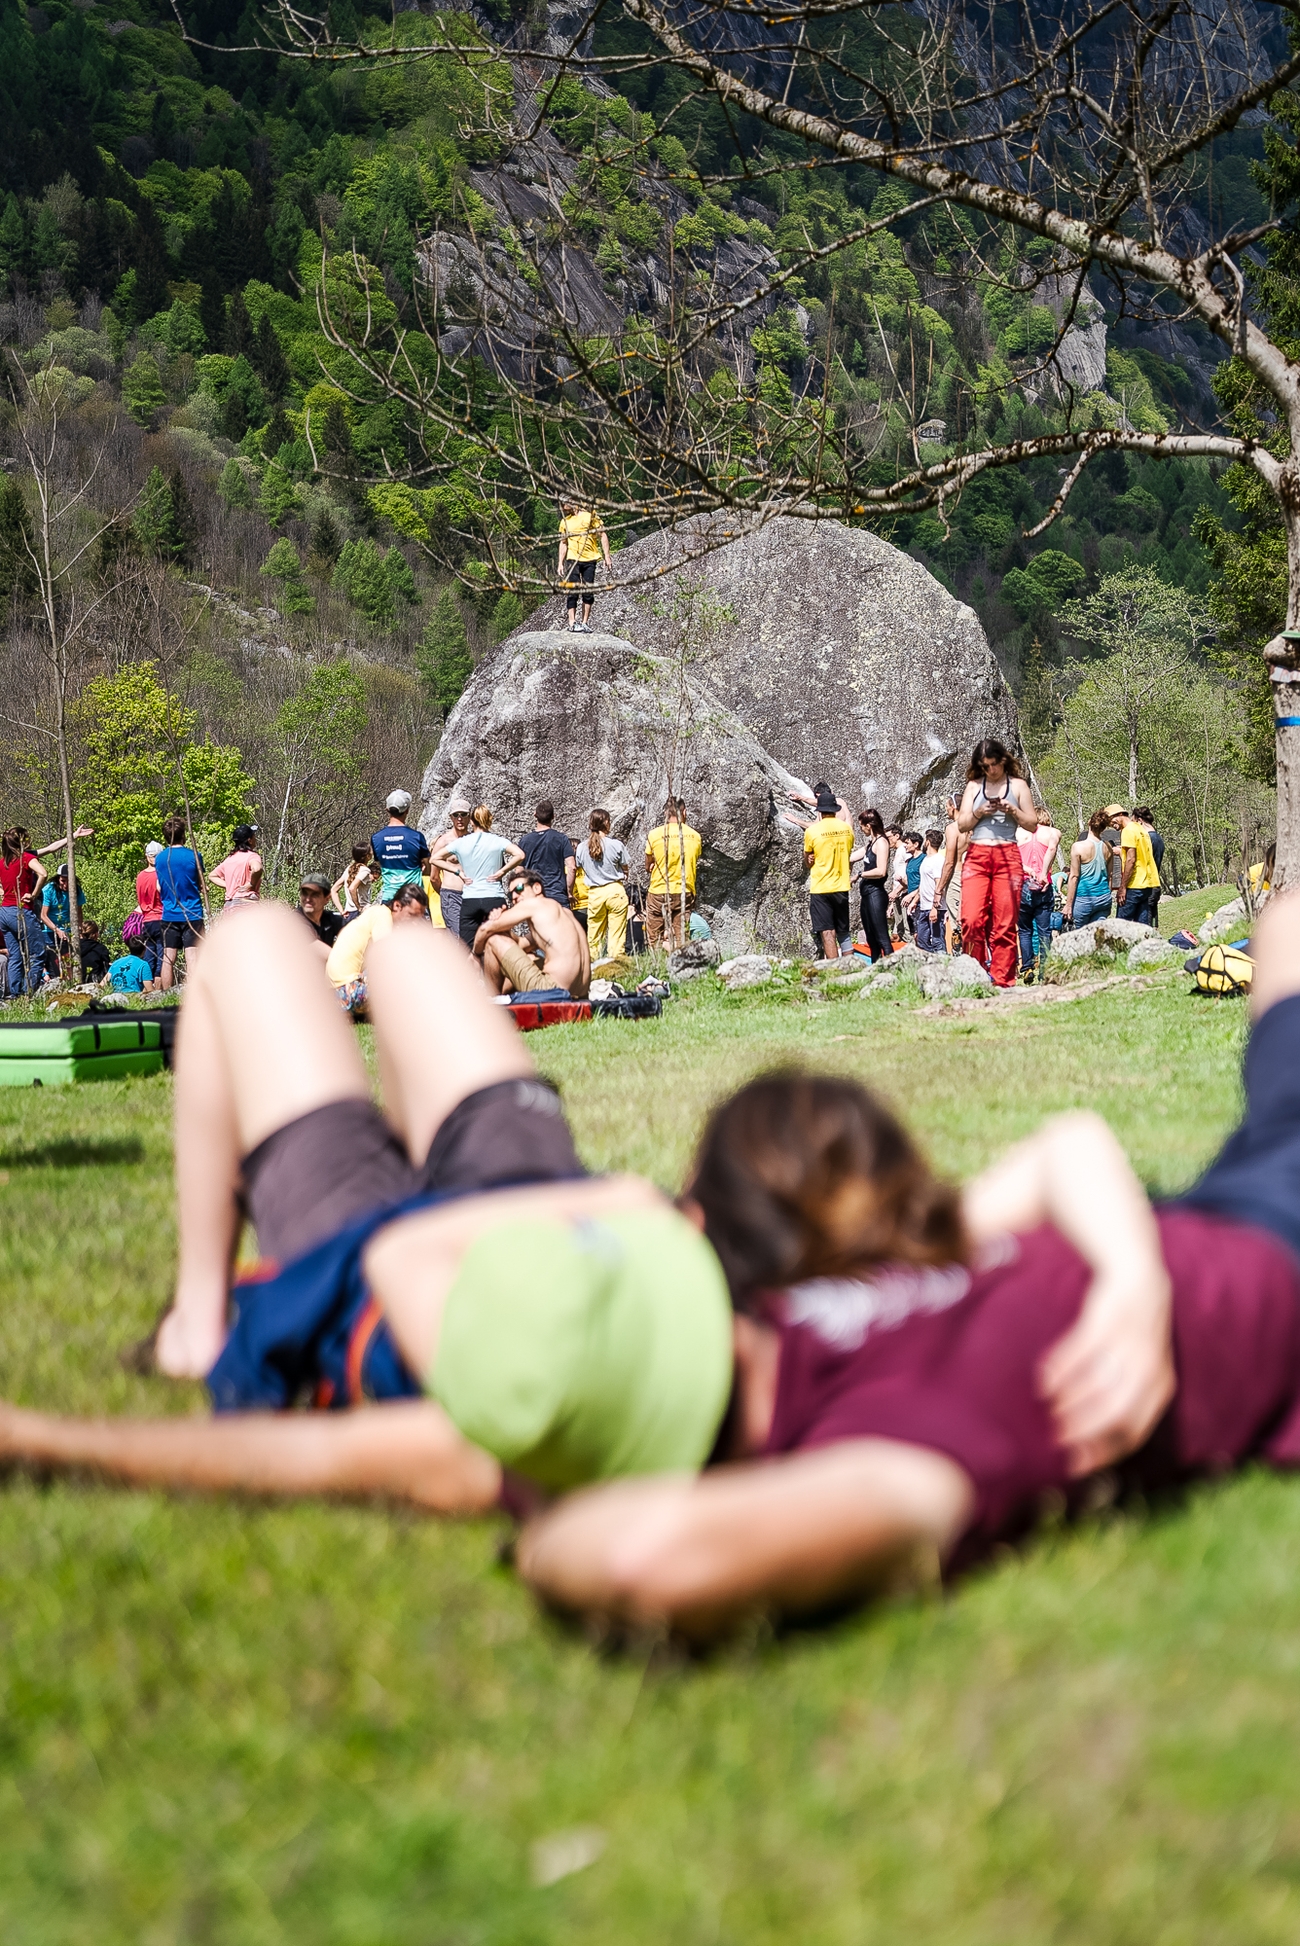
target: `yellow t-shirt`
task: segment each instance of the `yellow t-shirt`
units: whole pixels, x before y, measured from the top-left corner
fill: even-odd
[[[589,510],[581,511],[562,520],[558,531],[567,541],[567,559],[580,564],[598,561],[601,556],[599,537],[603,530],[600,516]]]
[[[692,827],[674,824],[654,828],[647,836],[647,850],[652,860],[649,888],[650,893],[681,893],[684,867],[686,893],[694,895],[697,868],[702,849],[702,837]]]
[[[372,940],[386,936],[393,929],[392,915],[387,906],[376,903],[367,907],[340,932],[330,952],[326,965],[327,978],[337,987],[348,985],[361,977],[366,952]]]
[[[839,818],[821,817],[805,829],[804,838],[805,859],[811,861],[810,893],[821,894],[848,892],[851,884],[850,858],[853,847],[853,830]]]
[[[574,912],[587,910],[589,901],[589,890],[585,876],[580,865],[576,865],[571,897],[571,905]]]
[[[1150,835],[1143,826],[1131,822],[1124,824],[1121,835],[1122,849],[1134,851],[1136,855],[1133,873],[1128,886],[1133,890],[1151,889],[1159,886],[1160,880],[1150,840]]]

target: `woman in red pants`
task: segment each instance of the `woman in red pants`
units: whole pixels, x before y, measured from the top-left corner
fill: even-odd
[[[1021,774],[1018,762],[998,740],[985,738],[975,746],[957,819],[958,832],[970,834],[961,878],[961,926],[964,951],[988,968],[995,986],[1012,988],[1016,980],[1018,957],[1018,919],[1023,873],[1017,830],[1036,832],[1038,819],[1030,790]]]

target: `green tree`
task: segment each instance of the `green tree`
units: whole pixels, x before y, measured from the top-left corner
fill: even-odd
[[[420,601],[411,569],[399,549],[391,548],[381,553],[374,541],[367,538],[346,543],[340,551],[332,582],[376,627],[394,620],[399,599],[413,605]]]
[[[424,690],[444,716],[450,712],[466,687],[474,667],[461,605],[453,587],[447,585],[440,593],[415,655],[415,662]]]
[[[278,526],[297,505],[297,492],[293,481],[279,464],[273,461],[265,469],[258,497],[258,504],[271,526]]]
[[[502,642],[521,625],[524,619],[524,610],[521,598],[515,592],[507,590],[498,600],[493,611],[490,627],[493,638],[497,643]]]
[[[1060,550],[1048,548],[1035,555],[1024,570],[1011,568],[1002,580],[1001,596],[1026,620],[1043,611],[1054,613],[1064,599],[1077,594],[1088,578],[1083,564]]]
[[[229,507],[250,510],[255,504],[247,463],[233,456],[225,465],[218,481],[218,492]]]
[[[274,740],[281,766],[273,877],[290,869],[302,870],[337,848],[363,802],[366,768],[365,739],[369,724],[364,682],[348,660],[341,658],[309,667],[295,695],[283,704],[274,722]]]
[[[281,582],[281,605],[285,613],[314,613],[315,601],[303,577],[301,561],[296,546],[288,537],[281,537],[273,545],[260,570],[262,575]]]
[[[122,396],[128,410],[137,423],[146,427],[152,424],[154,417],[165,403],[166,397],[156,361],[149,353],[141,353],[122,376]]]
[[[1134,567],[1104,578],[1096,594],[1066,606],[1060,613],[1060,628],[1067,635],[1094,648],[1107,658],[1107,701],[1111,726],[1104,734],[1104,749],[1122,746],[1125,760],[1125,802],[1132,808],[1158,781],[1142,761],[1147,715],[1164,707],[1169,686],[1192,680],[1202,667],[1193,654],[1213,632],[1213,620],[1187,591],[1169,585],[1148,568]]]
[[[97,677],[87,684],[71,712],[82,749],[76,792],[82,816],[93,825],[97,852],[123,871],[136,871],[145,843],[159,835],[162,818],[175,809],[187,815],[200,847],[211,853],[227,848],[234,826],[251,816],[254,781],[245,771],[239,748],[197,738],[198,715],[159,681],[153,662],[130,663],[114,674]]]
[[[0,622],[7,618],[11,605],[36,595],[38,583],[34,565],[34,538],[29,511],[18,481],[8,476],[0,476]]]

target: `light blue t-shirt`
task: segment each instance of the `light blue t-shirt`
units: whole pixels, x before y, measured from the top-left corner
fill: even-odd
[[[444,848],[456,857],[466,880],[462,895],[466,900],[505,899],[502,881],[489,875],[499,872],[511,847],[510,842],[490,832],[475,830]]]
[[[142,993],[153,976],[148,962],[133,955],[128,955],[114,960],[109,970],[109,982],[111,991],[125,993]]]

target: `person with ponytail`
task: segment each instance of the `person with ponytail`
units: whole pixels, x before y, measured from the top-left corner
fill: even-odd
[[[601,961],[618,959],[624,955],[628,921],[629,902],[625,884],[630,861],[627,849],[619,839],[610,836],[611,817],[607,809],[597,808],[590,813],[588,838],[578,848],[577,859],[588,889],[587,929],[593,968]]]

